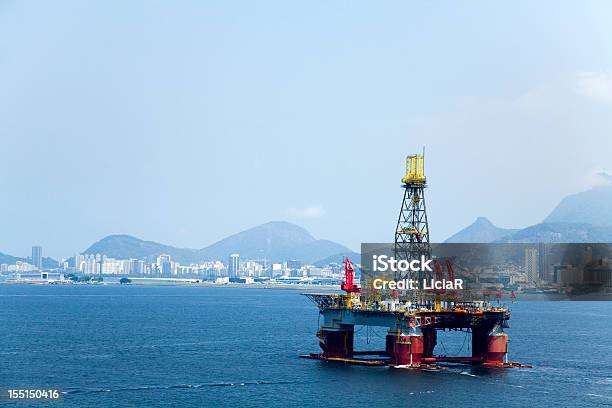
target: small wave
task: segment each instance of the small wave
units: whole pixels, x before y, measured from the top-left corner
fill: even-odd
[[[223,387],[244,386],[267,385],[282,385],[296,383],[298,382],[284,381],[249,381],[247,382],[219,382],[209,383],[187,384],[159,385],[127,387],[120,387],[113,389],[71,389],[63,391],[64,394],[77,394],[81,393],[86,394],[90,394],[112,392],[146,391],[179,389],[195,389],[207,387]]]
[[[109,354],[80,354],[79,357],[85,359],[102,359],[113,358],[113,355]]]
[[[599,394],[591,393],[587,393],[586,396],[593,397],[608,399],[612,399],[612,396],[610,396]]]
[[[477,375],[470,373],[466,371],[463,371],[459,374],[464,375],[466,375],[472,377],[478,377]]]

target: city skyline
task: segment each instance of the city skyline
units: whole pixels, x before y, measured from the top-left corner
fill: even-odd
[[[2,158],[0,185],[1,253],[25,255],[35,240],[53,257],[60,257],[110,234],[123,233],[179,247],[202,247],[232,233],[273,220],[289,220],[307,228],[314,236],[340,242],[355,250],[361,242],[389,241],[401,198],[400,184],[405,155],[426,149],[427,196],[432,240],[439,242],[483,215],[500,227],[520,228],[540,222],[563,197],[597,184],[596,174],[612,167],[609,152],[612,148],[612,62],[607,39],[612,37],[612,10],[599,2],[585,2],[581,7],[550,1],[509,5],[463,4],[425,5],[391,1],[386,8],[367,3],[290,5],[282,2],[239,3],[121,4],[66,2],[38,4],[14,1],[0,6],[0,40],[4,53],[0,81],[5,97],[0,103]]]
[[[71,258],[59,260],[56,266],[42,266],[43,247],[39,246],[32,246],[32,257],[10,263],[0,262],[0,280],[5,282],[46,283],[71,283],[75,282],[100,283],[107,277],[124,277],[149,279],[175,279],[181,282],[198,283],[202,281],[213,282],[217,284],[238,283],[299,283],[340,284],[342,277],[342,261],[330,262],[324,265],[316,265],[291,259],[280,262],[267,259],[242,259],[239,253],[233,253],[228,256],[226,261],[219,259],[196,262],[181,262],[172,258],[170,254],[159,254],[153,257],[127,257],[117,258],[99,253],[77,253]]]
[[[152,282],[197,283],[223,285],[233,283],[253,285],[266,284],[317,284],[338,285],[346,279],[344,266],[340,259],[321,264],[315,264],[288,258],[280,262],[267,259],[244,258],[238,253],[230,253],[225,260],[217,259],[195,262],[182,262],[165,253],[139,258],[133,256],[117,258],[99,253],[78,253],[71,259],[61,260],[57,266],[37,267],[34,263],[41,258],[43,247],[33,246],[30,262],[18,261],[12,264],[0,263],[1,278],[4,282],[15,283],[55,284],[80,282],[99,284],[109,278],[122,278],[120,283],[130,283],[130,279],[138,279],[141,283]],[[447,258],[446,271],[440,270],[441,277],[446,273],[460,278],[462,284],[475,285],[483,290],[511,292],[561,294],[579,293],[590,288],[611,288],[610,272],[612,268],[611,244],[512,243],[508,244],[451,244],[436,244],[434,259]],[[394,276],[384,264],[383,257],[378,257],[383,267],[372,275],[372,269],[358,261],[352,264],[357,271],[362,290],[370,288],[374,278],[385,280]],[[489,255],[476,260],[471,256],[476,248]],[[381,255],[388,251],[392,244],[386,248],[380,244],[372,244]],[[371,256],[366,254],[359,261],[367,263]],[[454,269],[461,271],[459,275],[454,274]]]

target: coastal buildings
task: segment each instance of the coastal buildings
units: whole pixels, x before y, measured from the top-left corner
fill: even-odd
[[[286,278],[292,277],[305,278],[309,277],[324,278],[341,278],[341,268],[339,264],[332,264],[324,266],[305,265],[295,260],[288,260],[282,263],[278,262],[270,263],[264,259],[242,259],[239,253],[233,253],[228,256],[226,264],[219,260],[187,264],[183,264],[172,259],[171,255],[161,254],[152,261],[145,259],[117,259],[99,254],[76,254],[74,258],[73,271],[80,274],[87,275],[150,277],[166,278],[187,277],[195,277],[212,281],[223,281],[222,277],[233,280],[243,280],[247,278],[257,279]]]

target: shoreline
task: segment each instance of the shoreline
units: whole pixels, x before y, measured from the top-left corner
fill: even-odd
[[[268,289],[332,291],[341,292],[340,285],[328,285],[293,283],[277,283],[273,284],[253,283],[246,284],[242,283],[229,283],[219,284],[211,282],[173,281],[135,280],[128,284],[122,284],[117,281],[111,282],[107,281],[96,283],[73,283],[54,281],[43,281],[37,280],[27,281],[1,280],[0,285],[23,285],[56,286],[72,285],[83,286],[150,286],[216,288]],[[612,293],[587,293],[570,296],[559,294],[519,293],[514,301],[612,301]],[[502,301],[511,301],[508,296],[503,296]]]
[[[237,283],[217,284],[210,282],[181,282],[173,281],[169,282],[159,281],[133,281],[128,284],[122,284],[118,282],[84,283],[70,283],[39,281],[0,281],[0,285],[27,285],[50,286],[63,286],[67,285],[84,286],[166,286],[191,287],[210,288],[234,288],[257,289],[277,289],[300,290],[340,290],[340,285],[325,285],[303,284],[247,284]]]
[[[340,285],[325,285],[303,284],[255,284],[233,283],[219,284],[207,282],[194,283],[186,282],[162,282],[134,281],[128,285],[141,286],[181,286],[196,287],[219,288],[271,289],[291,289],[296,290],[311,289],[334,290],[340,291]]]

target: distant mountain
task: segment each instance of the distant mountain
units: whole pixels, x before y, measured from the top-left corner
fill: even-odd
[[[493,242],[500,243],[594,243],[612,243],[612,226],[596,226],[585,223],[551,222],[537,224],[518,230],[497,228],[483,217],[479,217],[474,223],[447,239],[444,243],[489,243]]]
[[[505,229],[497,227],[484,217],[478,217],[472,224],[453,235],[446,240],[445,243],[487,243],[492,242],[513,234],[519,230],[513,229]]]
[[[276,221],[264,224],[233,235],[200,250],[199,254],[205,259],[225,259],[232,253],[239,253],[241,257],[253,259],[265,259],[275,262],[280,262],[292,259],[299,260],[306,263],[310,263],[328,256],[342,252],[351,252],[344,246],[328,240],[317,240],[305,229],[289,222],[280,222]]]
[[[50,257],[43,257],[42,260],[42,267],[45,268],[55,268],[59,266],[59,262],[56,260]],[[31,259],[29,257],[27,261],[31,263]]]
[[[577,223],[590,224],[594,226],[612,226],[612,185],[606,185],[593,188],[589,190],[568,196],[563,199],[544,221],[544,223]]]
[[[568,223],[558,222],[554,223],[548,222],[534,225],[518,231],[497,241],[498,242],[543,243],[612,243],[612,227],[600,226],[594,226],[590,224],[582,223]]]
[[[144,241],[128,235],[110,235],[97,242],[85,250],[84,253],[93,254],[97,253],[120,259],[141,258],[152,260],[161,254],[169,254],[174,259],[182,263],[188,263],[212,260],[226,260],[231,253],[238,253],[244,259],[266,259],[272,262],[281,262],[295,259],[308,264],[335,254],[352,252],[346,247],[332,241],[315,239],[307,230],[289,222],[270,222],[230,236],[202,249],[177,248],[151,241]]]
[[[497,228],[484,217],[480,217],[472,224],[449,238],[445,242],[469,243],[482,242],[515,242],[534,243],[538,242],[581,243],[612,243],[612,184],[599,186],[586,191],[570,195],[562,199],[556,207],[546,218],[542,223],[518,230],[514,230]]]
[[[349,252],[344,252],[332,255],[314,262],[313,261],[313,265],[320,267],[333,263],[341,264],[344,262],[344,258],[348,256],[352,263],[357,264],[361,263],[361,258],[360,254],[351,251]]]
[[[32,259],[28,257],[17,257],[2,253],[0,253],[0,264],[14,264],[19,261],[28,263],[32,264]],[[42,268],[54,268],[58,266],[58,262],[54,259],[49,257],[42,257]]]
[[[15,257],[10,255],[6,254],[0,252],[0,264],[14,264],[18,261],[22,261],[22,258]]]
[[[174,259],[180,262],[185,263],[196,262],[200,260],[197,250],[191,249],[178,248],[151,241],[145,241],[129,235],[110,235],[93,244],[82,253],[87,254],[99,254],[118,259],[131,259],[129,258],[141,259],[145,258],[152,261],[160,254],[169,254]]]

